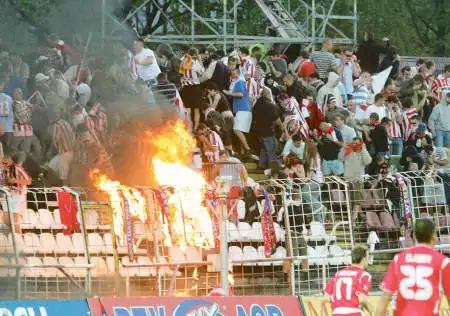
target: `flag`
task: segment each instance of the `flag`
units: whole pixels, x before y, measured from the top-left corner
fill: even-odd
[[[261,188],[261,192],[264,196],[264,207],[263,212],[261,216],[261,225],[264,242],[264,252],[266,257],[269,258],[275,252],[276,248],[276,237],[273,219],[272,216],[272,204],[270,196],[266,190],[262,189]]]
[[[381,93],[388,79],[392,69],[392,65],[390,67],[384,70],[383,71],[372,76],[372,89],[375,95],[376,94]]]
[[[58,192],[58,205],[60,212],[61,223],[65,226],[63,230],[64,235],[69,235],[76,231],[80,231],[80,224],[78,221],[77,216],[78,210],[76,202],[74,197],[70,193],[66,192]]]

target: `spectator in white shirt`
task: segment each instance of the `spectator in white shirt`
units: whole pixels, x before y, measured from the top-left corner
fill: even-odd
[[[380,120],[387,116],[387,108],[385,105],[385,99],[383,94],[379,93],[380,94],[375,95],[375,104],[370,105],[367,109],[366,113],[369,118],[372,113],[377,113],[379,117]]]
[[[136,55],[134,56],[137,72],[138,78],[147,83],[156,83],[156,77],[161,71],[158,65],[153,51],[144,47],[144,42],[142,39],[138,39],[135,41]]]

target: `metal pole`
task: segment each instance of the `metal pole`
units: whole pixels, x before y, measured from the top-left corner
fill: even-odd
[[[105,24],[106,4],[106,0],[102,0],[101,7],[101,30],[102,44],[102,48],[104,48],[105,36]]]
[[[235,1],[233,9],[233,13],[234,23],[233,29],[234,27],[233,34],[234,48],[236,48],[237,38],[236,39],[237,33],[237,10],[239,3],[238,1],[236,4],[236,0]]]
[[[311,36],[312,40],[312,51],[315,51],[316,33],[316,16],[315,18],[316,12],[316,5],[315,0],[312,0],[312,23],[312,32]]]
[[[228,278],[229,274],[229,269],[228,246],[227,223],[227,218],[226,197],[222,198],[221,213],[221,285],[224,292],[227,297],[229,294],[229,282]]]
[[[227,5],[227,0],[223,0],[223,33],[224,37],[223,48],[225,54],[227,50],[227,10],[228,12]]]
[[[353,10],[354,18],[353,37],[354,43],[353,43],[356,49],[357,41],[357,35],[358,19],[357,4],[357,0],[354,0]]]
[[[191,33],[191,41],[193,42],[195,39],[195,16],[193,12],[194,12],[195,8],[195,0],[191,0]]]

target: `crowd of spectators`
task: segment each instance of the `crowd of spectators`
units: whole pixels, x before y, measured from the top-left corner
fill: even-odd
[[[336,48],[330,40],[325,40],[320,49],[313,52],[298,51],[298,56],[283,56],[278,46],[268,48],[262,45],[232,49],[227,53],[211,48],[191,48],[177,55],[169,45],[160,44],[155,51],[145,47],[144,42],[138,39],[132,48],[118,42],[111,46],[113,58],[86,58],[83,45],[69,45],[53,36],[46,48],[33,55],[25,56],[2,47],[0,53],[0,126],[2,130],[1,143],[4,169],[23,170],[5,173],[2,180],[18,187],[44,177],[52,177],[56,183],[68,185],[86,185],[89,171],[95,167],[111,175],[125,164],[117,147],[118,140],[130,126],[120,126],[121,117],[108,106],[121,94],[138,94],[143,88],[148,89],[156,102],[162,97],[184,114],[199,144],[203,160],[208,163],[231,158],[240,161],[253,160],[267,176],[304,177],[317,179],[331,175],[357,179],[366,173],[376,176],[391,157],[401,157],[398,168],[405,171],[442,169],[442,175],[448,179],[450,136],[450,65],[445,66],[443,73],[437,74],[433,61],[419,59],[415,67],[399,68],[400,57],[394,47],[389,48],[379,64],[370,66],[370,71],[361,66],[359,53],[345,47]],[[381,90],[374,92],[373,69],[377,72],[389,71]],[[31,174],[19,179],[18,174]]]

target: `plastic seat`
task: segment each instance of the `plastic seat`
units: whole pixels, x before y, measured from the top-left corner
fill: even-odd
[[[80,233],[74,233],[72,236],[72,241],[73,247],[71,253],[84,253],[85,249],[84,239],[82,234]]]
[[[0,234],[0,253],[11,253],[12,251],[12,244],[10,243],[10,239],[4,234]]]
[[[10,269],[9,270],[9,276],[12,277],[16,277],[17,271],[17,269],[12,268]],[[26,264],[26,258],[24,257],[19,257],[19,261],[18,259],[19,264],[23,265]],[[21,269],[20,271],[20,275],[21,277],[25,276],[25,270],[27,269]],[[14,258],[10,258],[10,263],[12,264],[16,264],[16,259]]]
[[[254,247],[250,246],[244,246],[243,251],[243,260],[257,260],[261,259],[261,258],[258,252]],[[258,262],[250,262],[248,263],[244,263],[244,265],[250,266],[254,266],[258,265]]]
[[[230,242],[234,241],[238,241],[241,239],[238,228],[237,228],[235,224],[231,222],[229,222],[227,223],[228,237]]]
[[[131,263],[128,256],[124,256],[123,258],[122,256],[121,262],[120,275],[123,277],[130,277],[137,276],[138,272],[138,268],[128,267],[123,266]]]
[[[274,225],[276,237],[277,242],[278,241],[285,241],[285,230],[282,228],[281,228],[280,224],[275,222]]]
[[[99,217],[97,211],[92,209],[89,209],[85,211],[85,215],[86,225],[88,229],[97,229],[99,221]]]
[[[334,265],[341,265],[345,263],[346,261],[346,256],[352,253],[350,252],[352,251],[344,250],[339,246],[337,245],[331,245],[329,248],[329,252],[331,256],[331,258],[329,258],[329,264]]]
[[[32,268],[28,268],[24,269],[24,276],[29,277],[38,277],[43,276],[42,271],[43,269],[40,267],[34,267]],[[40,258],[36,257],[27,257],[26,262],[26,264],[33,265],[42,265],[42,262]]]
[[[277,246],[275,253],[270,257],[273,258],[277,258],[282,259],[286,258],[287,254],[287,252],[285,248],[280,246],[278,248]],[[273,265],[282,265],[283,263],[283,261],[275,261],[274,260]]]
[[[240,235],[242,241],[247,241],[251,240],[251,234],[252,228],[248,223],[244,222],[240,222],[239,221],[238,228]]]
[[[21,234],[16,233],[15,235],[16,239],[16,244],[17,250],[19,253],[24,252],[25,247],[23,237],[23,235]],[[11,252],[13,249],[12,234],[8,234],[8,242],[11,248]]]
[[[261,223],[259,222],[254,222],[252,223],[251,240],[256,241],[263,241],[263,237]]]
[[[7,258],[1,257],[0,258],[0,277],[8,277],[9,275],[9,269],[7,268],[1,268],[1,266],[10,264],[9,263],[9,260]]]
[[[388,230],[394,230],[397,228],[395,224],[392,215],[387,212],[380,212],[379,215],[380,220],[381,224],[381,228]]]
[[[257,250],[258,252],[259,257],[264,258],[266,258],[265,253],[264,246],[258,246]],[[258,265],[268,266],[272,264],[272,262],[266,261],[262,262],[261,261]]]
[[[45,253],[53,253],[57,249],[57,245],[54,237],[53,234],[49,233],[42,233],[40,236],[40,246],[38,250],[38,252]]]
[[[80,278],[85,276],[87,272],[87,268],[74,268],[73,271],[73,276],[76,277],[80,277]],[[87,264],[87,261],[85,257],[81,257],[81,256],[79,257],[75,257],[74,262],[75,265],[83,265]]]
[[[315,251],[318,258],[317,261],[317,265],[325,265],[329,262],[328,261],[329,252],[326,246],[316,246]]]
[[[73,250],[73,245],[72,240],[69,235],[65,235],[62,233],[58,233],[55,238],[56,242],[56,247],[57,245],[55,252],[60,253],[68,253]]]
[[[39,209],[38,212],[38,227],[42,229],[47,229],[54,228],[54,220],[53,216],[49,210],[47,209]]]
[[[53,212],[53,221],[56,227],[58,227],[62,228],[63,226],[61,220],[60,214],[60,210],[58,209],[54,209]]]
[[[202,261],[202,251],[200,248],[194,247],[188,247],[186,251],[186,258],[188,262],[198,262]]]
[[[308,240],[315,241],[319,241],[326,240],[324,241],[336,240],[336,236],[331,236],[327,234],[325,228],[322,223],[316,221],[312,221],[310,224],[310,230],[311,234],[305,238]]]
[[[144,277],[154,276],[156,275],[156,271],[155,268],[151,267],[141,267],[139,268],[138,269],[137,276]],[[151,264],[155,262],[148,257],[146,256],[141,256],[139,257],[138,258],[138,264]]]
[[[54,277],[59,276],[63,276],[63,275],[57,268],[51,267],[53,268],[47,267],[49,268],[43,268],[41,273],[43,277],[53,278]],[[57,259],[54,257],[44,257],[42,260],[44,265],[57,265],[58,263]]]
[[[373,229],[380,229],[382,226],[380,220],[378,216],[375,212],[370,211],[366,211],[366,223],[368,228]]]
[[[138,238],[141,236],[145,235],[145,224],[139,221],[135,221],[133,224],[134,231],[134,235]]]
[[[88,237],[89,252],[98,253],[103,253],[105,252],[105,248],[103,240],[101,236],[97,233],[90,233],[89,232]]]
[[[187,261],[186,258],[185,252],[179,247],[177,246],[173,246],[169,248],[169,254],[170,262],[183,262]]]
[[[238,215],[238,219],[241,220],[245,218],[246,211],[245,202],[242,200],[238,200],[237,206]]]
[[[24,252],[29,253],[34,253],[38,251],[40,247],[40,242],[39,238],[36,234],[32,233],[25,233],[27,234],[23,234],[24,248]]]
[[[229,261],[242,261],[243,257],[243,252],[241,248],[236,246],[230,246],[229,249]],[[233,265],[240,265],[240,263],[233,263]]]
[[[113,252],[113,244],[112,237],[111,233],[106,233],[103,235],[103,239],[105,248],[105,253],[110,254],[114,253]]]
[[[107,256],[106,259],[106,263],[108,271],[108,274],[111,275],[115,274],[115,268],[114,257],[112,256]],[[119,266],[120,268],[120,263]]]
[[[68,257],[60,257],[58,260],[59,264],[64,265],[70,266],[74,265],[74,262],[72,258]],[[74,276],[75,276],[76,273],[75,272],[76,269],[67,267],[69,268],[64,268],[64,269],[69,275]],[[63,275],[62,272],[61,275]]]
[[[96,277],[101,276],[106,276],[108,273],[108,269],[106,263],[104,259],[100,257],[92,257],[91,259],[91,263],[95,266],[92,269],[92,276]]]
[[[318,262],[317,254],[314,248],[310,246],[308,246],[307,249],[308,262],[309,266],[314,265]]]
[[[21,228],[28,229],[32,229],[37,227],[38,223],[38,217],[36,212],[30,209],[29,208],[26,212],[22,213],[21,224]]]

